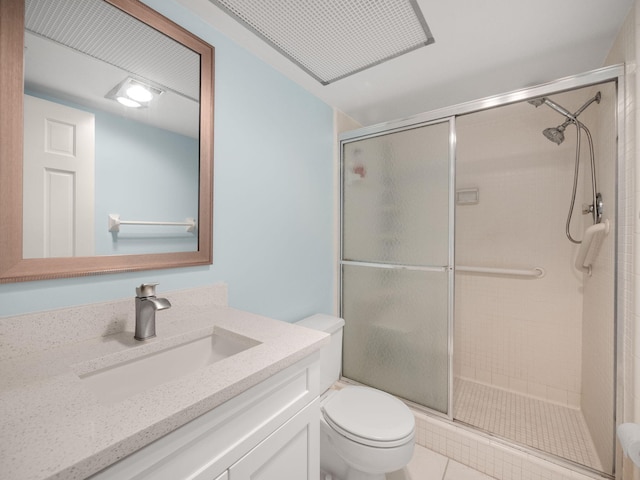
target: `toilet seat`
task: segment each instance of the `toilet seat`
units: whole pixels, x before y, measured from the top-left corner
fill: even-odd
[[[395,447],[405,444],[413,438],[415,427],[415,420],[413,415],[406,405],[396,398],[384,392],[367,387],[360,387],[350,386],[338,391],[329,397],[322,407],[323,415],[328,424],[340,434],[356,442],[369,446],[387,448]]]

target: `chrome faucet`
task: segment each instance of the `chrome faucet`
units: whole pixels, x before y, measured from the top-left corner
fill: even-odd
[[[142,284],[136,288],[136,295],[135,302],[136,310],[135,339],[140,341],[152,338],[156,336],[155,321],[155,315],[156,311],[170,308],[172,304],[165,298],[157,298],[155,295],[155,288],[158,283],[152,283],[148,284]]]

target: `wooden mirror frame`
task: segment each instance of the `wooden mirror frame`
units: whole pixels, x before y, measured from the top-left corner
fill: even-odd
[[[149,7],[135,0],[104,0],[144,23],[161,32],[199,54],[201,59],[200,126],[198,236],[198,251],[192,252],[30,259],[23,259],[23,165],[23,104],[24,82],[23,72],[24,26],[24,0],[0,0],[0,283],[5,283],[156,269],[161,269],[212,264],[213,156],[214,48]]]

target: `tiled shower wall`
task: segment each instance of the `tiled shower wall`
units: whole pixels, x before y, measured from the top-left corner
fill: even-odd
[[[592,104],[590,112],[599,114],[590,116],[589,125],[594,137],[598,190],[603,196],[603,221],[609,221],[611,232],[604,237],[598,255],[594,261],[591,275],[584,274],[582,333],[582,384],[581,409],[602,465],[605,471],[613,471],[613,453],[615,366],[615,341],[614,308],[615,263],[616,191],[616,170],[615,166],[616,148],[616,89],[611,83],[594,87],[591,91],[591,96],[600,90],[602,97],[600,105]],[[591,203],[590,176],[585,175],[584,203]],[[590,227],[592,221],[590,216],[584,216],[584,228]],[[588,159],[588,151],[583,151],[584,159]]]
[[[468,116],[459,121],[458,188],[476,187],[481,191],[478,205],[458,206],[456,264],[526,268],[539,265],[547,271],[544,278],[536,280],[507,277],[491,277],[458,273],[456,281],[456,374],[463,378],[577,408],[581,408],[605,470],[612,470],[614,362],[614,273],[615,236],[611,233],[605,237],[590,277],[572,267],[578,249],[565,238],[564,226],[570,198],[575,158],[575,129],[571,126],[565,133],[567,140],[559,147],[543,138],[541,130],[562,122],[563,118],[545,106],[538,112],[525,103]],[[573,112],[599,91],[603,94],[601,103],[592,105],[580,117],[594,134],[598,184],[605,201],[605,217],[615,229],[615,153],[615,87],[611,83],[551,97]],[[572,223],[573,238],[582,239],[584,229],[591,225],[591,217],[580,215],[581,204],[591,204],[588,143],[582,134],[582,176]]]
[[[636,381],[640,367],[640,305],[638,301],[640,297],[639,258],[637,247],[640,241],[639,223],[635,220],[638,210],[640,195],[638,176],[640,171],[636,166],[638,160],[637,141],[639,123],[637,119],[639,112],[637,108],[638,77],[636,71],[639,36],[640,32],[640,10],[636,0],[606,60],[607,65],[625,63],[625,88],[624,103],[625,113],[623,118],[625,135],[622,146],[625,157],[625,162],[620,173],[619,189],[623,189],[623,199],[627,213],[618,219],[621,239],[618,265],[624,276],[618,292],[620,297],[618,319],[622,324],[622,367],[617,374],[618,381],[624,382],[624,395],[617,403],[617,422],[640,422],[640,382]],[[640,480],[640,469],[618,452],[616,459],[616,478]]]
[[[564,118],[547,107],[536,108],[526,102],[468,115],[457,120],[457,189],[479,188],[479,204],[458,206],[456,212],[456,265],[526,269],[541,267],[547,272],[541,279],[461,273],[456,274],[454,372],[459,377],[577,408],[580,404],[581,378],[582,275],[572,267],[577,248],[565,238],[565,223],[571,192],[575,151],[570,140],[558,146],[544,138],[541,133],[544,128],[558,125]],[[584,91],[561,95],[557,100],[573,112],[586,100]],[[578,213],[573,224],[576,238],[581,236],[582,221]],[[582,201],[582,192],[578,191],[578,203]]]

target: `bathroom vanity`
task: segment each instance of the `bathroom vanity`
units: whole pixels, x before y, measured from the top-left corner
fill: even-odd
[[[0,477],[15,479],[184,479],[317,479],[319,474],[319,348],[328,342],[327,334],[222,306],[200,306],[184,304],[169,295],[174,307],[158,315],[158,336],[150,341],[135,342],[129,318],[120,332],[73,342],[73,331],[67,344],[53,344],[39,351],[10,352],[17,335],[10,329],[27,322],[34,327],[34,319],[0,319],[3,347],[7,346],[0,364]],[[58,329],[65,328],[61,312],[53,312],[51,321]],[[82,314],[74,313],[68,322],[82,321]]]
[[[202,480],[225,479],[242,480],[254,478],[255,472],[261,471],[259,478],[276,480],[285,478],[306,479],[317,479],[319,474],[319,410],[318,391],[314,387],[318,382],[318,365],[316,353],[278,373],[218,407],[161,438],[94,476],[92,480],[119,480],[128,478],[161,480],[192,479]]]

